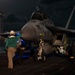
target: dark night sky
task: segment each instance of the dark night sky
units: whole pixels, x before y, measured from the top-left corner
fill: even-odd
[[[14,13],[17,15],[22,16],[20,17],[25,17],[25,16],[29,17],[34,10],[37,2],[37,0],[1,0],[3,1],[0,0],[0,10],[4,12],[5,14]]]
[[[64,28],[66,24],[70,15],[73,8],[75,4],[75,0],[54,0],[56,1],[52,0],[41,0],[40,2],[43,7],[46,13],[47,10],[47,13],[52,21],[56,24],[60,26],[64,26]],[[75,30],[75,24],[74,26],[75,18],[75,11],[74,13],[70,23],[69,28],[74,28]]]
[[[19,16],[21,18],[27,18],[28,21],[30,17],[32,12],[35,10],[37,5],[40,5],[45,13],[48,15],[49,15],[50,19],[55,23],[55,25],[61,26],[65,26],[67,22],[68,18],[69,17],[72,10],[75,4],[75,0],[0,0],[0,11],[4,12],[7,16],[8,14],[13,13],[17,15],[15,16]],[[69,28],[74,28],[75,30],[75,24],[74,26],[75,18],[75,12],[74,12],[71,22]]]

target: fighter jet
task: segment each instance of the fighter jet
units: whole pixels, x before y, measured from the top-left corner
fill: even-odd
[[[63,34],[66,34],[69,38],[71,34],[71,37],[73,35],[74,36],[75,35],[75,31],[73,30],[66,29],[61,27],[56,27],[54,24],[45,13],[39,10],[36,10],[36,11],[32,13],[30,20],[23,26],[20,32],[21,36],[22,34],[21,38],[28,41],[35,42],[39,41],[40,39],[44,40],[45,44],[43,47],[44,53],[45,55],[48,54],[52,53],[54,50],[54,45],[53,47],[54,43],[56,45],[62,45],[62,40]],[[2,35],[6,35],[4,34],[0,34],[0,35],[4,36]],[[58,41],[57,42],[57,43],[54,42]]]
[[[66,36],[70,38],[70,35],[72,37],[73,36],[74,38],[75,31],[73,30],[66,29],[61,27],[56,27],[52,21],[51,21],[47,15],[39,10],[36,10],[36,11],[32,13],[30,20],[31,21],[29,21],[23,26],[21,30],[22,38],[29,41],[35,41],[35,42],[41,39],[44,40],[45,44],[46,43],[43,48],[44,48],[44,54],[48,54],[53,52],[54,50],[54,45],[63,45],[62,40],[63,34],[64,34],[68,35]]]

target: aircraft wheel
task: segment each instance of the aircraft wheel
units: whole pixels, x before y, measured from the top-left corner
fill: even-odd
[[[38,51],[35,51],[34,54],[33,58],[36,63],[38,60]]]

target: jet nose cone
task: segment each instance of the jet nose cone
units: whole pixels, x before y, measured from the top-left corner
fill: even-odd
[[[25,28],[24,28],[21,30],[22,38],[26,40],[34,40],[36,35],[36,33],[34,29],[29,27]]]

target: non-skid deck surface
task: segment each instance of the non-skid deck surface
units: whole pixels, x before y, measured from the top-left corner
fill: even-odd
[[[32,59],[24,59],[23,63],[21,66],[16,59],[15,61],[15,66],[14,70],[8,70],[7,67],[7,60],[6,55],[2,54],[4,55],[0,55],[0,75],[59,75],[57,74],[62,75],[75,75],[75,60],[72,61],[72,62],[69,60],[65,58],[54,56],[49,57],[45,62],[36,62]]]

